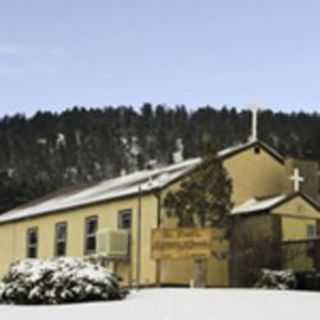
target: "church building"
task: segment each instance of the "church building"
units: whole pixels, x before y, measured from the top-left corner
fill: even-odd
[[[76,190],[62,191],[30,203],[0,215],[0,278],[6,273],[11,263],[23,258],[43,258],[67,256],[74,257],[95,257],[100,255],[106,258],[108,268],[120,275],[125,286],[189,285],[193,276],[193,263],[192,259],[164,260],[154,260],[151,255],[152,239],[152,230],[162,228],[175,228],[176,220],[167,216],[163,203],[167,193],[178,189],[184,178],[192,173],[202,160],[198,158],[184,160],[180,159],[174,164],[164,167],[140,171],[103,181],[89,187]],[[209,259],[207,269],[207,285],[213,287],[226,287],[243,284],[242,278],[245,272],[247,259],[244,253],[249,243],[257,243],[261,240],[272,240],[268,250],[273,253],[278,268],[292,268],[296,270],[310,270],[319,267],[316,241],[319,235],[320,213],[318,202],[320,198],[319,172],[318,163],[299,159],[287,158],[257,138],[257,110],[252,113],[252,133],[247,142],[221,150],[218,155],[232,180],[233,188],[232,200],[234,205],[231,215],[233,222],[230,239],[215,242],[213,251],[226,253],[223,259],[218,253]],[[292,255],[289,260],[287,248],[299,249],[303,253]]]

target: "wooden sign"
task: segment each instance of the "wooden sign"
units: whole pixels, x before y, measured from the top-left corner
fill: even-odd
[[[216,230],[208,228],[176,228],[172,229],[152,229],[152,250],[151,255],[153,259],[170,259],[193,258],[208,258],[211,256],[212,242],[213,238],[217,239],[217,234]]]

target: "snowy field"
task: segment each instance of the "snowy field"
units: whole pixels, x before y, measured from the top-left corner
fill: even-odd
[[[196,320],[230,320],[234,317],[247,320],[282,319],[299,320],[311,317],[316,319],[318,317],[320,301],[320,293],[302,292],[267,291],[219,289],[147,289],[136,292],[132,292],[128,298],[122,301],[56,306],[23,307],[17,306],[0,306],[0,318],[8,320],[27,319],[38,320],[50,320],[73,319],[81,320],[96,319],[136,319],[167,320],[171,319]]]

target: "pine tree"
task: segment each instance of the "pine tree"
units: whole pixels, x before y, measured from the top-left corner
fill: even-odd
[[[136,136],[139,146],[138,169],[143,169],[151,158],[161,165],[171,164],[177,138],[182,138],[184,145],[184,158],[189,158],[199,156],[202,143],[215,139],[219,144],[219,149],[246,141],[250,128],[250,114],[247,110],[239,111],[225,107],[221,110],[208,106],[190,109],[182,105],[172,107],[160,105],[153,107],[150,103],[146,103],[139,110],[130,106],[95,108],[74,107],[61,113],[39,112],[29,118],[22,114],[0,118],[0,178],[3,174],[6,180],[0,182],[0,213],[6,210],[72,184],[82,184],[118,176],[122,168],[129,172],[133,171],[124,156],[124,151],[119,138],[124,137],[129,141]],[[265,110],[260,112],[259,138],[286,156],[297,157],[320,161],[319,135],[320,121],[320,113],[307,114],[302,112],[289,114]],[[65,146],[57,148],[56,141],[60,133],[65,137]],[[22,190],[21,185],[26,186]]]
[[[195,226],[208,227],[225,227],[228,221],[228,215],[232,207],[231,197],[232,189],[232,182],[226,170],[223,166],[221,159],[216,155],[215,148],[207,147],[205,153],[202,163],[196,168],[194,172],[181,183],[181,188],[177,191],[168,193],[164,201],[164,205],[167,210],[169,216],[177,217],[179,227],[191,227]]]

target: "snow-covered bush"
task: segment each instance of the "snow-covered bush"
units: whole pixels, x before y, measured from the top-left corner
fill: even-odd
[[[77,258],[61,258],[44,260],[32,259],[23,260],[12,265],[8,273],[3,280],[2,287],[0,290],[0,299],[3,303],[24,304],[54,304],[78,302],[121,299],[125,297],[126,292],[120,289],[119,280],[117,276],[109,272],[102,266]]]
[[[297,284],[295,275],[293,271],[289,270],[282,270],[284,271],[279,270],[275,270],[263,269],[258,280],[255,285],[256,288],[271,289],[285,290],[292,289],[296,288],[296,284]]]
[[[0,282],[0,304],[2,301],[2,297],[5,286],[3,282]]]

